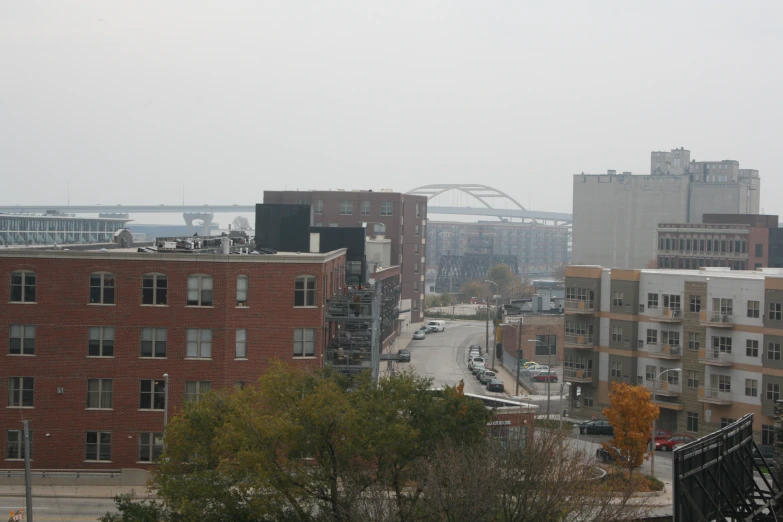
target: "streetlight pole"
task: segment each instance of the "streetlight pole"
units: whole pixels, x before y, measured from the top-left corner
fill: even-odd
[[[490,296],[488,291],[487,306],[487,324],[486,322],[487,330],[487,338],[486,340],[489,348],[488,342],[489,336],[488,338],[489,309],[489,300]],[[492,354],[492,366],[494,369],[496,347],[493,345]],[[496,290],[496,296],[499,291],[498,285],[493,281],[489,280],[485,280],[485,283],[489,283],[495,286]],[[493,335],[494,344],[496,344],[497,333],[495,328]],[[495,309],[497,315],[497,296],[494,301],[496,306]]]
[[[657,415],[653,420],[652,426],[651,443],[651,476],[655,477],[654,463],[655,447],[655,443],[656,425]],[[653,390],[652,401],[654,405],[656,401],[657,384],[659,379],[665,374],[670,371],[681,372],[681,368],[670,368],[660,372],[654,381],[653,386]]]
[[[549,419],[550,409],[550,402],[551,392],[550,394],[551,386],[551,377],[547,376],[546,386],[547,392],[547,419]],[[532,342],[541,344],[547,347],[548,357],[548,366],[550,372],[551,370],[551,346],[544,342],[537,339],[528,339],[528,342]]]
[[[570,388],[571,384],[570,382],[563,381],[560,388],[561,411],[560,414],[560,429],[562,432],[563,415],[562,400],[564,389],[566,385]]]
[[[168,420],[168,405],[169,383],[169,377],[168,373],[163,374],[164,380],[164,423],[163,421],[164,427],[164,433],[167,426]],[[165,449],[165,442],[164,444],[164,451]]]

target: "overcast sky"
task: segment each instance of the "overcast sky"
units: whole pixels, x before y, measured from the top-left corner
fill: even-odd
[[[572,173],[612,170],[648,173],[650,151],[685,146],[696,160],[737,159],[741,167],[761,170],[763,210],[783,214],[779,171],[783,163],[781,140],[782,105],[783,1],[522,2],[518,1],[297,1],[264,2],[4,0],[0,9],[0,204],[65,204],[70,181],[70,203],[181,203],[184,184],[186,203],[260,203],[264,189],[392,188],[401,192],[426,183],[485,183],[503,189],[535,209],[571,212]]]

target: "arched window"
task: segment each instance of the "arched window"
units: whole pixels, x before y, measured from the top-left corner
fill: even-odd
[[[115,278],[113,274],[104,272],[98,272],[90,274],[90,296],[89,300],[90,304],[114,304],[115,300]]]
[[[143,274],[142,300],[142,304],[147,305],[152,305],[163,306],[167,305],[167,276],[163,274],[153,273]]]
[[[295,307],[308,307],[315,306],[316,292],[316,279],[312,276],[298,276],[295,281]]]
[[[36,302],[36,274],[31,271],[15,271],[11,273],[11,291],[10,302],[23,302],[32,303]]]

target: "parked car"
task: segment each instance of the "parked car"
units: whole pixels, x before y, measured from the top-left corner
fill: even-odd
[[[672,437],[673,435],[670,431],[666,430],[656,430],[655,441],[661,440],[665,440]],[[648,445],[652,440],[652,436],[648,436],[647,440]]]
[[[523,369],[522,373],[531,377],[538,375],[543,372],[549,372],[550,368],[546,365],[534,364],[536,365],[529,366]]]
[[[475,356],[470,358],[468,365],[468,369],[473,370],[474,364],[478,362],[479,364],[480,362],[483,366],[484,360],[484,358],[480,356]]]
[[[416,331],[419,332],[426,334],[429,333],[426,327],[427,326],[422,326]]]
[[[603,463],[618,464],[623,462],[626,460],[624,456],[621,455],[619,449],[613,446],[610,446],[611,449],[608,449],[602,446],[596,450],[596,459]]]
[[[533,375],[533,381],[536,382],[548,382],[546,381],[557,383],[559,379],[555,371],[547,370],[537,374],[538,375]]]
[[[662,439],[656,439],[655,446],[655,451],[673,451],[674,447],[679,444],[686,444],[696,439],[690,436],[684,435],[675,435],[668,438]]]
[[[485,363],[483,362],[474,361],[472,372],[475,375],[481,370],[485,369]]]
[[[411,355],[409,350],[403,349],[398,351],[398,361],[401,362],[410,362],[411,358]]]
[[[435,329],[434,331],[437,332],[441,332],[445,331],[445,321],[441,320],[434,320],[429,322],[428,321],[427,327],[431,327]]]
[[[479,349],[472,348],[469,350],[468,357],[473,356],[480,356],[481,354],[481,350]]]
[[[487,390],[490,391],[499,392],[503,392],[504,390],[504,386],[502,381],[498,379],[492,379],[488,382],[487,386]]]
[[[435,333],[439,330],[436,328],[438,327],[426,325],[428,326],[424,327],[426,329],[426,333]]]
[[[417,330],[413,335],[413,340],[422,340],[426,338],[426,334],[420,330]]]
[[[481,373],[481,374],[479,379],[481,383],[486,385],[491,380],[496,378],[496,372],[495,372],[491,370],[486,370]]]
[[[589,434],[608,435],[613,436],[614,434],[613,426],[606,420],[591,420],[575,425],[578,427],[580,434]]]
[[[774,467],[774,447],[771,445],[759,445],[754,447],[752,454],[754,459],[755,464],[758,466],[765,466]],[[766,464],[764,463],[764,459],[766,459]]]
[[[475,349],[481,352],[482,348],[481,345],[477,344],[473,344],[469,346],[469,350],[471,351]]]

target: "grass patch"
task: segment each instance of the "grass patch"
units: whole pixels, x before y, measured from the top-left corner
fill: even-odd
[[[607,491],[627,491],[629,486],[633,492],[641,493],[642,492],[653,492],[662,491],[664,487],[664,483],[657,478],[642,474],[638,472],[634,473],[632,479],[629,480],[629,475],[628,471],[620,468],[612,467],[612,469],[607,469],[608,473],[602,482]]]

